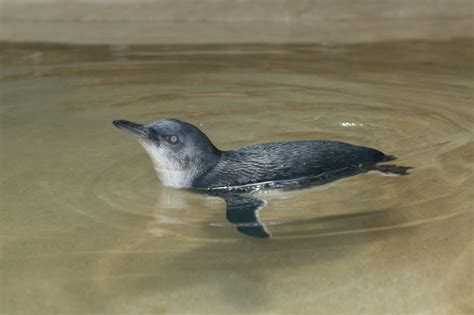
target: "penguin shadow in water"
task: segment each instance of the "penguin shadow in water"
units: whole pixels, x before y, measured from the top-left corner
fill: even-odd
[[[258,144],[231,151],[222,151],[216,148],[203,132],[189,123],[173,119],[165,119],[145,125],[123,120],[117,120],[113,122],[116,127],[132,134],[144,148],[152,160],[155,170],[164,186],[183,189],[223,199],[226,203],[226,218],[240,232],[251,237],[267,238],[271,236],[264,223],[260,221],[258,212],[267,203],[256,193],[271,190],[287,190],[304,189],[329,183],[342,178],[372,171],[376,171],[389,175],[407,175],[411,167],[380,163],[391,161],[396,158],[375,149],[334,141],[305,140]]]
[[[263,194],[259,194],[260,191],[265,192],[290,192],[296,190],[308,190],[312,187],[328,184],[338,179],[350,176],[350,171],[344,169],[339,172],[334,172],[320,176],[303,178],[295,180],[275,181],[268,183],[264,183],[254,186],[237,188],[233,191],[223,190],[209,190],[205,191],[199,190],[193,190],[208,196],[222,198],[226,204],[226,219],[236,227],[237,231],[248,236],[263,238],[269,238],[273,235],[265,223],[260,218],[259,213],[267,204]],[[399,175],[406,175],[409,167],[404,167],[389,165],[381,165],[385,171],[390,170],[389,174],[393,174],[394,171],[403,173]],[[364,217],[375,212],[363,212],[361,213],[331,216],[327,217],[332,219]],[[362,173],[360,170],[354,169],[354,175]],[[372,170],[378,171],[378,167]],[[315,219],[318,221],[322,219]]]
[[[293,237],[297,238],[314,237],[342,234],[355,234],[366,231],[392,229],[404,225],[404,216],[398,214],[397,208],[363,210],[352,213],[342,213],[305,218],[301,217],[282,221],[274,221],[266,222],[260,218],[259,212],[268,204],[263,198],[278,199],[279,193],[271,194],[235,194],[230,193],[218,194],[205,194],[201,192],[197,194],[186,191],[165,188],[159,190],[152,221],[150,221],[146,229],[147,234],[153,237],[175,237],[179,239],[196,239],[223,238],[223,240],[236,240],[238,235],[229,234],[228,228],[232,226],[243,235],[258,238],[280,238]],[[223,204],[219,200],[224,200],[225,218],[230,224],[223,223],[224,215],[220,215]],[[200,194],[204,198],[199,198]]]

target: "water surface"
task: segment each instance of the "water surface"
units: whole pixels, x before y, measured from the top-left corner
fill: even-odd
[[[473,111],[473,41],[461,39],[441,42],[403,42],[329,46],[313,45],[69,46],[38,44],[1,44],[1,101],[1,311],[5,314],[466,314],[473,313],[472,263]],[[197,125],[223,150],[261,142],[303,139],[330,139],[373,147],[398,157],[398,163],[415,167],[407,177],[388,177],[367,173],[308,190],[264,195],[269,205],[259,213],[273,235],[268,241],[239,234],[225,219],[223,200],[162,187],[142,147],[129,136],[115,129],[110,121],[122,118],[144,123],[163,118],[177,118]]]

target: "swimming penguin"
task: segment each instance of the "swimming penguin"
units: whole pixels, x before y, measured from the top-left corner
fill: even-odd
[[[295,189],[325,184],[338,179],[374,170],[395,175],[406,175],[410,167],[391,165],[376,165],[380,162],[390,161],[396,159],[375,149],[334,141],[304,140],[257,144],[230,151],[222,151],[215,147],[205,134],[192,124],[174,119],[164,119],[144,125],[124,120],[114,120],[113,125],[134,135],[147,152],[161,181],[164,186],[190,189],[223,198],[227,205],[227,219],[236,226],[239,231],[245,234],[258,237],[269,237],[270,235],[258,218],[258,210],[265,205],[265,201],[254,196],[253,192],[269,189]]]

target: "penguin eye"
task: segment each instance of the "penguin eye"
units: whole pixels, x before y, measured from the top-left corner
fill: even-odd
[[[166,141],[171,144],[174,144],[178,143],[179,140],[177,136],[175,135],[166,135],[165,138]]]

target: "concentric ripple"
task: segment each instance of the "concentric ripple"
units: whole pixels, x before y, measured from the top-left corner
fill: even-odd
[[[473,158],[473,61],[472,42],[466,39],[435,43],[419,42],[380,43],[326,47],[314,45],[230,46],[75,47],[47,45],[0,45],[4,55],[1,80],[1,148],[2,294],[2,311],[14,314],[20,305],[27,305],[37,313],[81,313],[93,314],[138,313],[208,314],[222,309],[221,313],[311,313],[317,309],[354,313],[354,305],[364,305],[363,313],[381,313],[388,304],[395,313],[461,313],[472,306],[472,285],[465,282],[472,276],[472,216]],[[263,142],[304,139],[338,140],[375,148],[397,157],[396,164],[414,167],[408,176],[390,177],[371,172],[306,190],[257,194],[268,203],[258,214],[273,237],[263,240],[241,235],[225,218],[224,201],[183,190],[162,187],[143,149],[133,138],[117,130],[111,123],[115,118],[146,122],[163,118],[178,118],[198,125],[218,147],[225,150]]]
[[[36,125],[38,158],[31,163],[42,163],[54,171],[49,174],[38,174],[37,166],[5,181],[6,185],[30,177],[26,185],[39,186],[44,190],[37,196],[63,209],[62,216],[69,211],[110,227],[121,229],[143,225],[150,235],[177,237],[189,240],[239,238],[224,218],[224,203],[219,200],[161,187],[143,150],[133,140],[115,131],[110,123],[113,118],[134,118],[145,122],[166,117],[174,117],[193,122],[202,128],[217,145],[226,149],[261,142],[303,139],[332,139],[373,147],[398,157],[397,163],[415,167],[410,176],[395,178],[382,177],[376,174],[366,174],[343,180],[325,187],[293,193],[261,195],[270,203],[260,214],[276,238],[325,236],[417,225],[463,213],[468,210],[456,201],[467,196],[466,186],[471,180],[472,165],[466,161],[472,146],[472,116],[467,104],[472,100],[471,81],[423,68],[424,64],[414,66],[377,63],[360,57],[359,64],[339,55],[340,64],[333,64],[331,52],[317,53],[304,45],[284,54],[237,54],[199,54],[199,50],[187,55],[169,53],[139,60],[139,51],[120,61],[36,66],[33,70],[23,67],[24,75],[6,75],[2,82],[8,91],[4,106],[15,105],[6,115],[5,131],[27,139],[28,135],[22,115],[34,116],[37,111],[51,110],[52,115],[39,117]],[[35,99],[17,94],[16,86],[31,85],[31,95],[43,93],[55,86],[56,94],[45,96],[41,110],[33,105]],[[12,147],[12,153],[21,149],[6,136],[6,143]],[[361,53],[362,47],[355,47],[353,53]]]

